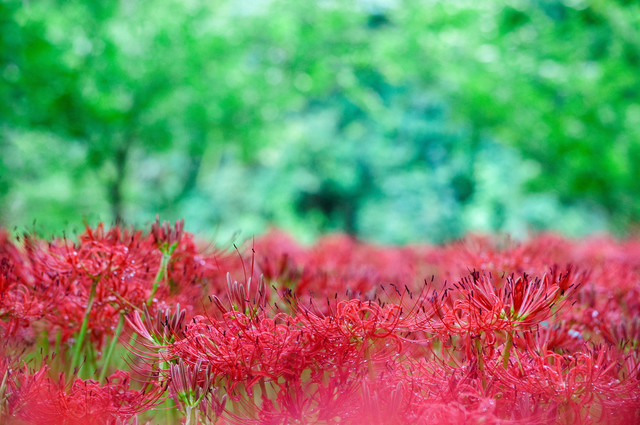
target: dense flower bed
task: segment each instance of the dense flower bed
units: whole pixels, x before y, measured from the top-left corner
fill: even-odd
[[[540,235],[520,244],[503,237],[471,237],[446,246],[374,246],[340,235],[328,236],[306,248],[277,230],[234,249],[224,250],[197,241],[178,224],[155,223],[149,233],[121,228],[87,228],[77,241],[63,239],[45,240],[30,236],[14,239],[0,230],[0,422],[9,424],[160,423],[273,424],[627,424],[640,423],[640,241],[617,241],[607,237],[571,241],[555,235]]]

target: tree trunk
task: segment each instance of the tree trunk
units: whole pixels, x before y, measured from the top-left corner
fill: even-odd
[[[112,216],[116,225],[123,223],[123,209],[122,188],[126,175],[126,164],[131,143],[131,139],[126,139],[123,144],[116,149],[113,159],[116,171],[116,174],[113,180],[109,185],[109,199],[111,204]]]

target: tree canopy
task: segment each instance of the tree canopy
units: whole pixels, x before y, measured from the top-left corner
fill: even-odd
[[[5,225],[25,227],[35,219],[39,232],[58,230],[82,217],[138,224],[151,221],[157,213],[167,218],[185,217],[195,231],[215,228],[248,236],[272,224],[308,237],[330,230],[342,230],[372,241],[403,242],[421,239],[444,241],[474,230],[506,231],[520,236],[530,230],[556,230],[575,235],[601,230],[625,231],[640,219],[640,188],[636,164],[640,159],[640,4],[633,1],[590,0],[390,1],[182,1],[168,0],[124,2],[24,1],[7,0],[0,4],[0,216]]]

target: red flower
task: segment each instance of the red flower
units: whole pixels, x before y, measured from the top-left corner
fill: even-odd
[[[157,386],[147,390],[131,390],[129,374],[120,371],[108,378],[107,384],[101,385],[97,381],[76,379],[67,384],[62,374],[57,381],[49,378],[49,370],[46,365],[34,372],[25,367],[11,373],[7,382],[7,408],[4,412],[0,411],[0,418],[8,424],[49,424],[53,425],[66,424],[85,424],[89,422],[103,424],[125,423],[139,411],[144,411],[154,406],[164,390]]]
[[[433,308],[441,321],[433,325],[442,332],[456,334],[465,334],[478,335],[482,333],[504,330],[511,331],[530,329],[551,316],[568,300],[569,292],[575,291],[579,285],[570,267],[564,274],[558,274],[555,269],[539,278],[533,278],[527,274],[499,277],[482,272],[475,271],[457,283],[445,287],[441,296],[434,294],[431,299]]]

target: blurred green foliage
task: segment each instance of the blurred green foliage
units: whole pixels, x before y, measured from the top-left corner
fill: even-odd
[[[76,227],[83,221],[119,221],[139,225],[151,222],[157,213],[167,219],[186,218],[190,231],[248,236],[275,224],[305,239],[329,230],[343,230],[366,239],[399,243],[417,240],[443,241],[471,231],[506,231],[520,237],[531,231],[550,229],[574,235],[603,230],[625,231],[640,219],[640,188],[636,164],[640,159],[640,2],[617,0],[508,0],[466,1],[370,0],[297,2],[284,0],[173,0],[105,2],[3,0],[0,9],[0,221],[21,231],[36,219],[36,230],[47,233]]]

